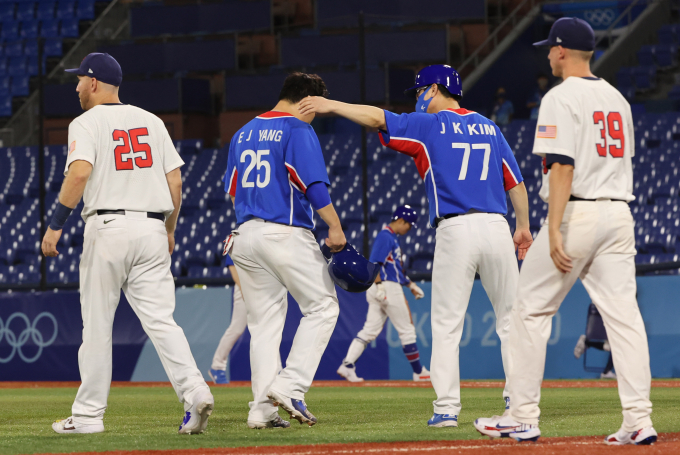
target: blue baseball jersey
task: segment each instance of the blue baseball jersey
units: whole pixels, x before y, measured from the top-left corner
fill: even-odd
[[[429,205],[430,224],[434,227],[436,218],[451,214],[463,214],[473,210],[489,213],[507,214],[506,192],[523,181],[519,168],[510,147],[496,124],[478,113],[464,109],[448,109],[435,114],[414,113],[398,115],[385,110],[386,130],[379,133],[381,142],[388,147],[412,157],[425,184]]]
[[[224,255],[224,265],[225,267],[234,266],[234,263],[229,254],[228,253],[225,257]]]
[[[227,168],[224,178],[226,192],[235,197],[235,211],[238,225],[256,217],[272,222],[310,229],[314,228],[312,207],[305,195],[308,186],[319,181],[330,185],[321,148],[313,127],[290,114],[270,111],[257,117],[249,122],[234,135],[230,144]]]
[[[403,268],[402,258],[400,245],[397,234],[387,225],[384,229],[379,232],[375,239],[369,261],[381,264],[380,276],[382,281],[392,281],[404,285],[411,281],[405,275]]]

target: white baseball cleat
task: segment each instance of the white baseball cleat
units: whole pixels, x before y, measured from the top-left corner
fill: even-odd
[[[617,379],[616,373],[612,370],[606,373],[601,373],[600,375],[600,379]]]
[[[606,438],[604,442],[608,445],[625,445],[629,444],[640,445],[649,445],[654,444],[657,440],[657,433],[652,426],[643,428],[634,432],[628,432],[622,429]]]
[[[248,420],[247,424],[250,429],[255,429],[278,428],[290,428],[290,422],[283,420],[280,416],[276,415],[273,419],[265,422],[261,422]]]
[[[99,433],[104,432],[104,426],[102,422],[98,424],[88,425],[84,425],[76,424],[73,420],[72,416],[62,420],[57,420],[52,424],[52,428],[56,433],[63,434],[82,434]]]
[[[207,390],[198,392],[194,398],[194,402],[188,411],[186,411],[185,416],[179,427],[178,434],[198,434],[203,433],[207,426],[208,417],[211,415],[214,408],[214,399],[211,393]]]
[[[586,335],[582,334],[579,338],[575,347],[574,348],[574,356],[577,360],[578,359],[582,356],[586,349],[587,348],[586,343]]]
[[[539,438],[541,434],[538,425],[534,425],[526,424],[515,421],[510,416],[494,416],[490,418],[480,418],[474,421],[474,425],[478,432],[491,438],[503,438],[508,437],[514,439],[519,442],[531,441],[536,442]]]
[[[290,398],[276,391],[270,390],[267,397],[273,401],[274,406],[280,406],[290,414],[291,418],[298,420],[300,424],[307,423],[310,427],[317,423],[317,419],[307,408],[306,404],[303,400]]]
[[[343,364],[337,369],[337,374],[345,379],[350,382],[362,382],[365,380],[357,376],[355,367],[350,367],[344,364]]]
[[[418,382],[430,382],[431,380],[430,376],[430,372],[423,366],[420,374],[414,373],[413,374],[413,381]]]

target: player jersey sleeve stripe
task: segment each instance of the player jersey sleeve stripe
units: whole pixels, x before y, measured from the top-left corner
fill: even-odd
[[[505,159],[503,159],[503,170],[504,184],[505,192],[513,188],[519,184],[519,182],[517,178],[512,171]]]
[[[298,190],[305,194],[307,190],[307,187],[299,176],[296,170],[291,164],[285,163],[290,176],[291,182],[296,186]]]
[[[238,172],[236,167],[235,166],[231,174],[229,186],[227,191],[231,196],[235,197],[236,188],[237,184]]]

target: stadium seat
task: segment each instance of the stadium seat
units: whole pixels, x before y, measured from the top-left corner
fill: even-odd
[[[12,114],[12,97],[8,94],[0,94],[0,116],[5,117],[10,117]]]
[[[3,41],[18,39],[18,22],[14,21],[4,21],[2,24],[2,31],[0,35]]]
[[[30,1],[21,2],[17,3],[16,14],[16,20],[19,21],[31,20],[35,18],[35,3]]]
[[[65,37],[77,38],[79,35],[79,24],[78,19],[65,19],[60,21],[60,36]]]
[[[661,26],[657,32],[659,43],[666,44],[674,44],[678,43],[677,36],[673,24],[669,24]]]
[[[8,74],[11,76],[22,76],[27,74],[27,58],[23,56],[19,57],[10,57],[8,67]]]
[[[51,19],[55,17],[55,12],[56,2],[49,0],[42,0],[37,4],[36,19],[41,20]]]
[[[662,44],[655,46],[655,57],[656,63],[659,67],[664,68],[670,68],[676,66],[678,62],[677,63],[678,46],[675,44]]]
[[[0,21],[10,21],[14,20],[15,8],[15,4],[12,2],[4,2],[0,4]]]
[[[651,45],[645,45],[640,48],[637,53],[638,64],[644,66],[651,66],[656,64],[655,59],[655,46]]]
[[[25,75],[20,75],[16,76],[11,76],[11,84],[10,93],[14,96],[27,96],[30,94],[29,87],[29,77]]]
[[[13,40],[6,42],[4,48],[5,52],[5,56],[12,57],[18,57],[24,55],[24,47],[23,40]]]
[[[37,56],[38,54],[38,44],[37,40],[31,39],[30,40],[26,40],[26,42],[23,49],[23,54],[27,56]]]
[[[44,40],[44,55],[48,57],[60,57],[63,55],[62,44],[62,40],[59,38],[53,38]]]
[[[39,20],[27,20],[21,22],[20,32],[20,36],[25,39],[33,39],[38,37],[39,25]]]
[[[57,19],[70,19],[75,17],[75,0],[59,0],[57,4],[56,11],[56,15],[55,15]]]
[[[634,68],[633,74],[634,74],[635,85],[638,90],[649,90],[655,88],[656,84],[656,66],[640,66]]]
[[[41,22],[40,35],[45,38],[59,38],[59,21],[55,19],[50,20],[45,20]]]
[[[94,0],[78,0],[76,10],[76,18],[83,20],[93,20],[95,16],[94,5]]]

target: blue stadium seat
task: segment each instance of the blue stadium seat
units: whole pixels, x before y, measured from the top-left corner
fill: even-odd
[[[75,17],[75,0],[61,0],[57,2],[56,13],[56,18],[61,19],[69,19]]]
[[[0,94],[0,116],[5,117],[10,117],[12,114],[12,97],[7,94]]]
[[[678,62],[677,59],[678,49],[678,45],[674,44],[660,44],[655,47],[655,55],[656,63],[659,67],[664,68],[668,68],[676,66]]]
[[[25,75],[19,75],[17,76],[12,76],[11,80],[11,84],[10,93],[14,96],[27,96],[30,94],[29,87],[29,77]]]
[[[35,56],[29,56],[27,59],[27,74],[33,76],[39,75],[38,74],[38,59],[37,55],[33,55]],[[45,64],[45,57],[43,57],[43,73],[44,75],[46,71]]]
[[[17,3],[16,14],[16,20],[21,21],[34,19],[35,15],[35,3],[29,1],[21,2]]]
[[[2,31],[0,36],[4,41],[16,39],[18,38],[18,22],[14,21],[4,21],[2,24]]]
[[[8,67],[8,74],[11,76],[22,76],[27,74],[27,58],[23,56],[19,57],[10,57]]]
[[[649,90],[655,88],[656,84],[656,66],[640,66],[634,68],[634,73],[635,85],[638,90]]]
[[[23,40],[13,40],[5,42],[5,56],[12,57],[18,57],[24,55],[24,49]]]
[[[68,37],[77,38],[79,35],[79,26],[78,19],[65,19],[61,21],[60,35],[63,37]]]
[[[24,55],[29,56],[37,56],[38,54],[38,44],[37,40],[36,40],[30,39],[32,40],[26,40],[23,51]]]
[[[94,5],[94,0],[78,0],[76,11],[76,17],[82,20],[93,20],[95,16]]]
[[[674,44],[678,43],[678,41],[674,25],[672,24],[668,24],[661,26],[657,32],[659,43],[666,44]]]
[[[45,20],[41,22],[40,35],[45,38],[59,38],[59,21],[55,19]]]
[[[638,50],[637,55],[639,65],[646,66],[656,65],[654,54],[655,54],[655,46],[651,45],[644,45]]]
[[[39,20],[27,20],[21,22],[20,36],[25,39],[30,39],[37,38],[39,34],[38,35],[39,29]]]
[[[10,77],[8,76],[0,76],[0,95],[2,96],[9,95],[10,93]]]
[[[53,38],[44,40],[44,55],[48,57],[60,57],[63,55],[62,44],[62,40],[59,38]]]
[[[56,2],[49,0],[44,0],[39,2],[37,6],[36,17],[37,19],[42,20],[51,19],[55,17],[55,10]]]
[[[4,3],[0,3],[0,21],[10,21],[14,20],[15,8],[15,3],[6,2]]]

